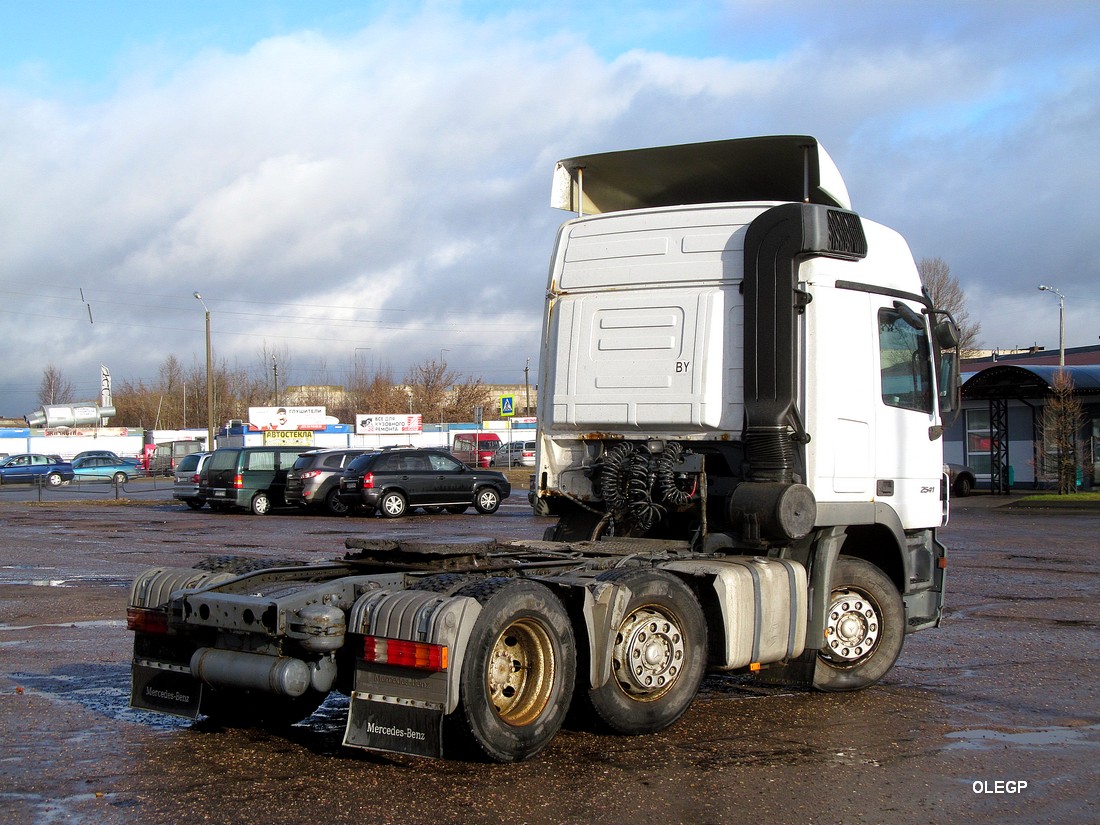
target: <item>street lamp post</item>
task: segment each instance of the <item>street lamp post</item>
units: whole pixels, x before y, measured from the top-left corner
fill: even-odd
[[[1059,298],[1059,323],[1060,327],[1059,334],[1059,364],[1060,368],[1064,368],[1065,364],[1064,331],[1064,295],[1057,289],[1048,285],[1039,285],[1038,289],[1041,291],[1049,291],[1054,293]]]
[[[207,412],[208,432],[207,451],[215,450],[212,377],[211,328],[210,310],[205,304],[199,292],[195,291],[193,296],[204,306],[205,316],[206,369]]]

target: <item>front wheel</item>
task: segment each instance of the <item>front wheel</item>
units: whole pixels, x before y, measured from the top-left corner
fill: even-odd
[[[479,490],[476,494],[474,502],[475,509],[482,514],[491,514],[495,512],[499,509],[501,499],[498,491],[490,487],[486,487]]]
[[[834,565],[828,611],[826,616],[825,645],[818,653],[813,680],[814,688],[824,691],[848,691],[861,689],[877,683],[893,666],[900,654],[904,640],[904,605],[899,592],[890,579],[878,568],[863,559],[841,556]]]
[[[613,731],[630,735],[650,733],[663,729],[680,718],[695,697],[705,670],[707,651],[706,623],[701,607],[693,592],[677,577],[662,571],[639,569],[621,569],[602,574],[599,580],[612,582],[629,590],[630,594],[622,619],[615,631],[610,674],[602,686],[588,690],[587,701],[597,718]]]
[[[263,492],[259,492],[252,498],[250,508],[252,513],[256,515],[267,515],[272,509],[271,501],[267,494]]]
[[[446,719],[458,743],[476,746],[488,758],[498,762],[516,762],[532,756],[548,744],[559,730],[569,707],[576,671],[576,645],[568,616],[560,600],[544,585],[530,581],[500,578],[484,580],[459,589],[455,595],[473,597],[483,605],[467,645],[460,675],[460,706]]]
[[[381,514],[387,518],[397,518],[405,515],[407,508],[407,502],[404,496],[399,492],[391,491],[384,494],[380,502],[380,506]]]

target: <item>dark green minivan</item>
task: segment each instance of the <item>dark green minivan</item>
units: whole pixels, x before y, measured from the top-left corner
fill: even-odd
[[[224,510],[234,508],[246,509],[257,515],[267,514],[274,507],[285,505],[284,494],[288,472],[301,452],[308,448],[298,447],[258,447],[217,448],[208,460],[201,476],[199,493],[213,510]]]

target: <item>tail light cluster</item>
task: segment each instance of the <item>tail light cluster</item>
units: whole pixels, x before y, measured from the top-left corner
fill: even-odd
[[[320,470],[310,470],[300,473],[298,477],[303,480],[308,479],[314,478],[322,474]]]
[[[372,472],[366,472],[361,478],[361,487],[364,489],[373,489],[374,485],[374,477]]]
[[[365,662],[412,668],[435,672],[445,671],[448,667],[449,651],[448,646],[373,636],[364,636],[363,658]]]

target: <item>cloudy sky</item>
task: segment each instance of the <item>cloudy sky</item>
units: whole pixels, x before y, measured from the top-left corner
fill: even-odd
[[[176,3],[69,0],[35,3],[0,0],[0,415],[20,417],[36,408],[43,369],[53,364],[74,384],[80,400],[96,397],[101,362],[116,379],[152,382],[169,353],[189,368],[205,359],[202,297],[212,313],[215,357],[231,366],[258,367],[265,350],[285,358],[279,384],[340,383],[355,363],[389,367],[399,379],[411,364],[442,357],[451,369],[495,383],[522,382],[525,362],[537,365],[539,323],[550,248],[563,213],[548,207],[552,166],[558,158],[601,151],[775,133],[813,134],[826,146],[846,179],[855,210],[903,232],[917,258],[941,256],[962,283],[986,347],[1058,346],[1058,299],[1036,288],[1051,283],[1066,297],[1066,346],[1094,345],[1100,335],[1100,152],[1100,5],[1092,0],[1027,2],[833,0],[778,3],[761,0],[347,1],[247,0]]]

